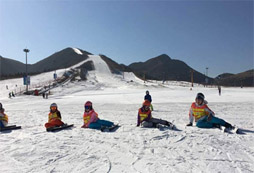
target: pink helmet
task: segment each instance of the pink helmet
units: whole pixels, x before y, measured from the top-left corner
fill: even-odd
[[[84,106],[92,106],[92,102],[91,101],[87,101]]]
[[[87,111],[92,110],[93,110],[92,106],[92,102],[91,101],[87,101],[84,105],[85,111],[89,110]]]

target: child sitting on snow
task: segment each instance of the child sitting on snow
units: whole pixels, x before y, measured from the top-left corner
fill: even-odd
[[[59,110],[57,109],[57,105],[56,103],[52,103],[50,106],[50,113],[48,115],[48,123],[45,124],[45,127],[48,128],[54,127],[56,126],[60,126],[64,124],[61,120],[61,114]]]
[[[8,116],[4,113],[5,109],[3,107],[1,102],[0,105],[0,128],[6,127],[8,123]]]
[[[84,125],[81,127],[84,128],[101,129],[104,127],[111,127],[115,124],[112,122],[108,121],[99,119],[98,116],[98,115],[94,110],[92,106],[92,102],[88,101],[87,101],[84,106],[85,107],[85,111],[83,115]]]
[[[173,125],[169,122],[168,121],[155,118],[152,117],[150,108],[150,104],[151,104],[149,100],[145,100],[143,103],[142,107],[140,108],[138,112],[137,125],[138,126],[142,125],[144,127],[158,127],[159,124],[171,127],[172,129],[173,127]]]
[[[202,128],[210,128],[224,126],[231,129],[233,128],[232,125],[222,119],[218,118],[213,115],[215,115],[213,111],[211,111],[207,105],[207,101],[203,99],[205,99],[205,98],[204,94],[200,93],[198,93],[196,97],[195,102],[192,103],[189,113],[189,119],[190,121],[188,125],[187,123],[187,126],[191,126],[193,125],[193,121],[195,118],[196,125],[197,127]]]

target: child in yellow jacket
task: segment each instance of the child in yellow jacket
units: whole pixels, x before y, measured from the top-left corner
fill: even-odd
[[[50,106],[50,113],[48,115],[48,123],[45,124],[45,126],[47,129],[52,127],[59,126],[63,125],[64,124],[61,120],[61,114],[57,107],[57,104],[56,103],[52,103]]]
[[[3,107],[1,102],[0,105],[0,128],[6,127],[8,124],[8,116],[4,113],[5,109]]]

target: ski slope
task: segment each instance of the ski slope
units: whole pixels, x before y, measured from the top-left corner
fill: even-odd
[[[15,173],[40,172],[57,172],[61,173],[80,172],[117,173],[121,172],[136,173],[201,172],[207,173],[222,172],[249,173],[254,172],[254,92],[254,88],[222,88],[222,95],[219,97],[217,88],[206,88],[196,85],[191,91],[189,86],[181,86],[180,81],[163,84],[153,81],[145,83],[129,73],[121,76],[111,74],[106,64],[97,56],[93,55],[88,58],[94,62],[95,70],[90,72],[87,81],[79,82],[75,81],[54,89],[48,100],[33,96],[20,96],[10,99],[6,97],[5,85],[13,86],[22,79],[16,79],[1,81],[0,101],[3,105],[9,118],[9,123],[23,126],[21,130],[5,132],[0,132],[0,160],[1,172]],[[246,134],[242,135],[224,133],[216,129],[199,129],[195,127],[186,128],[185,124],[188,123],[188,112],[197,92],[204,92],[210,108],[221,118],[244,129]],[[138,108],[141,106],[146,90],[149,90],[152,96],[154,109],[152,113],[154,117],[168,120],[174,123],[181,131],[177,131],[140,128],[136,126]],[[90,129],[81,129],[83,119],[84,103],[88,100],[92,101],[94,109],[98,113],[100,118],[118,123],[122,126],[114,133],[104,133]],[[46,132],[44,125],[47,121],[47,116],[49,112],[49,107],[52,102],[57,103],[62,115],[62,119],[65,123],[74,124],[74,128],[52,133]],[[43,81],[45,76],[53,77],[53,72],[35,76],[31,81]]]

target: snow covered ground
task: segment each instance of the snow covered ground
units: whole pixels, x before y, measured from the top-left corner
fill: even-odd
[[[54,89],[48,100],[33,96],[19,96],[11,99],[7,98],[6,85],[12,86],[16,83],[22,84],[22,79],[5,80],[0,82],[0,102],[2,102],[8,116],[10,124],[22,125],[22,129],[0,133],[0,164],[1,172],[15,173],[40,172],[57,172],[61,173],[80,172],[106,172],[146,173],[177,172],[236,172],[243,173],[254,172],[254,88],[222,88],[222,95],[219,97],[217,88],[206,88],[196,85],[191,91],[189,86],[179,86],[183,83],[175,82],[164,84],[153,82],[145,83],[130,73],[126,73],[124,77],[111,74],[104,62],[97,56],[89,56],[94,61],[96,70],[89,73],[88,80],[81,82],[76,81]],[[184,127],[188,120],[188,110],[197,92],[204,92],[210,108],[221,118],[244,129],[246,134],[241,135],[224,133],[216,129],[199,129],[195,127]],[[146,89],[152,94],[154,110],[151,114],[155,117],[168,120],[174,123],[181,131],[150,129],[136,127],[137,113],[142,103]],[[87,100],[93,101],[95,110],[101,119],[110,120],[122,126],[114,133],[104,133],[90,129],[81,129],[84,104]],[[57,103],[62,115],[62,120],[66,123],[76,125],[72,128],[53,133],[46,132],[44,125],[47,121],[49,106],[53,102]],[[53,72],[34,76],[33,82],[42,82],[44,78],[53,78]]]

